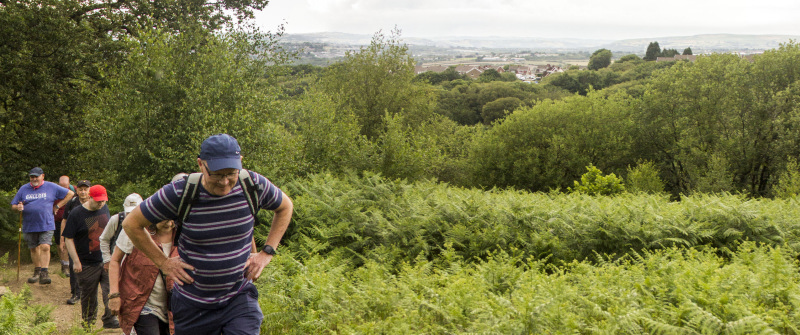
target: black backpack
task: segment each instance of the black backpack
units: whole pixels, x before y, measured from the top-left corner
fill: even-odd
[[[174,245],[177,247],[182,228],[182,224],[188,216],[191,208],[197,199],[199,186],[202,177],[202,173],[199,172],[190,174],[184,178],[186,182],[177,213],[178,215],[175,221],[176,229],[174,240]],[[261,185],[256,185],[248,171],[244,169],[240,169],[238,180],[244,191],[249,207],[251,213],[256,219],[256,215],[260,209],[258,205],[258,191],[262,188]]]

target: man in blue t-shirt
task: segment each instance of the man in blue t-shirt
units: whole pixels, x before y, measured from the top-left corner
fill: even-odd
[[[172,278],[178,286],[173,288],[170,306],[172,311],[176,334],[258,334],[263,317],[258,301],[258,293],[253,283],[270,262],[281,239],[291,220],[293,205],[289,197],[260,174],[248,171],[255,184],[257,199],[256,207],[274,211],[273,221],[263,251],[252,253],[253,228],[255,221],[248,202],[248,197],[239,181],[239,175],[242,168],[240,148],[236,139],[226,134],[210,136],[202,143],[197,161],[202,176],[198,185],[198,193],[184,222],[178,242],[179,257],[167,258],[143,228],[163,220],[178,219],[178,210],[187,180],[182,179],[166,185],[136,208],[124,219],[123,228],[136,248],[145,253],[164,273]]]
[[[43,169],[35,167],[29,171],[30,183],[22,185],[11,202],[12,209],[22,212],[22,232],[31,252],[31,256],[34,266],[34,275],[27,280],[30,283],[51,284],[48,272],[48,266],[50,262],[50,248],[55,230],[54,217],[55,212],[62,207],[74,196],[73,192],[54,183],[45,181]]]

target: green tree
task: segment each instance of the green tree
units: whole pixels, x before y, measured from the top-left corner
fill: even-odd
[[[358,118],[362,133],[372,139],[380,134],[384,125],[383,119],[386,113],[390,115],[403,114],[402,121],[411,124],[420,124],[431,117],[435,101],[432,89],[428,84],[414,81],[414,59],[408,52],[408,47],[400,42],[400,31],[395,29],[388,38],[380,31],[374,35],[369,46],[363,47],[358,51],[348,51],[343,61],[327,68],[320,81],[323,91],[334,99],[343,108],[352,110]]]
[[[653,162],[649,161],[642,161],[633,168],[628,165],[627,172],[626,182],[625,184],[628,191],[635,192],[642,192],[656,194],[664,192],[664,183],[659,176],[659,171]]]
[[[675,49],[663,49],[660,56],[663,57],[673,57],[681,54]]]
[[[597,70],[608,67],[611,63],[612,54],[610,50],[606,49],[600,49],[595,51],[590,58],[588,65],[588,70]]]
[[[303,166],[300,162],[303,152],[297,139],[276,122],[279,118],[276,88],[264,79],[267,64],[274,64],[280,60],[274,57],[277,52],[263,42],[276,36],[250,35],[236,30],[215,36],[199,31],[174,35],[153,31],[140,35],[141,43],[132,49],[123,66],[109,71],[109,83],[92,101],[81,138],[82,160],[103,163],[87,165],[92,179],[118,185],[128,181],[139,181],[160,187],[170,175],[183,171],[196,171],[197,148],[204,138],[210,134],[226,132],[238,138],[242,146],[245,166],[266,173],[281,171],[283,175],[300,173]],[[271,148],[265,151],[253,148]]]
[[[616,61],[614,62],[616,63],[633,62],[637,62],[642,60],[640,57],[635,54],[630,54],[621,57]]]
[[[529,108],[519,109],[506,117],[504,121],[496,124],[472,142],[468,163],[473,169],[472,181],[481,186],[513,187],[537,191],[568,187],[585,172],[585,167],[593,162],[597,162],[599,168],[617,173],[624,172],[625,167],[633,163],[630,154],[632,124],[630,117],[632,106],[627,96],[620,94],[608,97],[596,92],[591,92],[586,96],[573,96],[557,101],[545,100]]]
[[[480,74],[478,78],[478,81],[482,82],[499,81],[502,79],[501,75],[497,70],[493,69],[489,68],[491,69],[487,69]]]
[[[661,49],[658,43],[659,42],[650,42],[646,50],[645,57],[643,57],[643,60],[648,61],[654,61],[655,59],[661,55]]]
[[[484,124],[489,125],[495,121],[504,118],[508,114],[523,104],[521,100],[515,97],[504,97],[485,104],[483,107],[481,115],[483,119]]]
[[[685,48],[682,54],[683,55],[692,55],[692,49],[690,47],[686,47],[688,48]]]
[[[160,31],[167,34],[175,34],[195,30],[210,32],[236,20],[252,18],[253,10],[263,9],[267,0],[224,0],[211,2],[156,0],[83,1],[77,0],[0,1],[0,69],[0,114],[0,186],[9,187],[19,184],[19,180],[32,165],[42,165],[50,175],[79,173],[72,162],[79,156],[81,124],[88,110],[87,105],[97,91],[107,86],[115,69],[121,67],[143,31]]]

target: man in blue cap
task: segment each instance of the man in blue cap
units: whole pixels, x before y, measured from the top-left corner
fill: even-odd
[[[184,221],[178,242],[179,257],[168,258],[142,228],[164,220],[179,220],[178,211],[188,179],[181,179],[166,185],[136,208],[124,219],[123,226],[134,246],[146,254],[161,270],[179,285],[173,288],[170,306],[174,317],[175,333],[180,334],[258,334],[263,316],[258,303],[258,292],[252,282],[258,279],[264,267],[269,264],[291,219],[293,208],[291,199],[262,175],[251,171],[246,171],[254,182],[257,195],[257,207],[275,212],[263,251],[250,254],[255,218],[249,204],[247,195],[240,180],[241,158],[240,148],[236,139],[224,133],[208,137],[202,144],[197,161],[201,174],[198,192]]]
[[[28,279],[28,283],[51,284],[48,272],[48,266],[50,262],[50,248],[55,231],[54,214],[74,196],[74,192],[58,185],[44,180],[44,172],[40,167],[35,167],[29,171],[30,182],[20,187],[12,201],[12,209],[22,212],[22,229],[25,239],[31,252],[31,257],[35,267],[33,276]]]

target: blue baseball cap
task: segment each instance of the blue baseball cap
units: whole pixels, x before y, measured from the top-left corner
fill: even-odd
[[[207,162],[209,170],[214,171],[220,170],[228,168],[238,169],[242,169],[240,147],[236,139],[227,134],[218,134],[208,137],[201,145],[199,158]]]
[[[32,176],[37,177],[44,173],[42,169],[39,167],[35,167],[29,171],[29,176]]]

